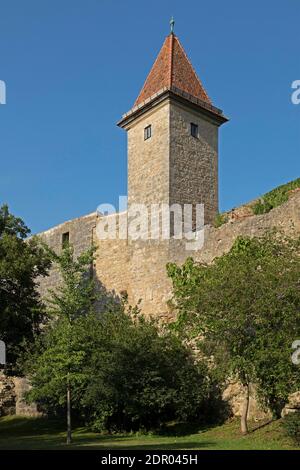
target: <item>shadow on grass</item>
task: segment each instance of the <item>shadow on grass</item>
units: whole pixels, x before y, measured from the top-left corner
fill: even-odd
[[[163,437],[182,437],[187,436],[192,434],[196,434],[204,432],[214,428],[218,426],[218,424],[210,424],[188,423],[171,423],[164,426],[156,432],[156,435]]]
[[[39,418],[15,417],[0,418],[0,449],[5,450],[27,449],[70,450],[74,449],[80,450],[154,450],[199,449],[214,446],[215,442],[198,442],[194,435],[189,439],[180,439],[176,442],[176,436],[183,436],[191,433],[196,429],[195,425],[177,425],[171,426],[171,433],[160,435],[125,435],[96,434],[83,427],[74,429],[74,439],[72,445],[68,446],[65,443],[65,428],[64,423],[58,420],[43,418]],[[170,439],[173,435],[174,439]]]
[[[34,435],[40,435],[41,433],[50,434],[56,434],[64,430],[64,423],[60,420],[37,417],[8,416],[0,419],[0,439],[3,437],[9,437],[22,436],[27,434]]]
[[[272,419],[268,420],[267,421],[260,424],[259,424],[250,430],[249,429],[249,434],[253,433],[268,426],[273,423],[280,420],[281,419],[276,420]]]
[[[110,440],[104,440],[101,436],[99,439],[95,438],[90,439],[86,438],[81,440],[75,439],[71,445],[67,446],[64,441],[63,436],[60,443],[58,439],[52,440],[47,438],[47,436],[43,436],[39,439],[28,436],[20,439],[14,439],[14,442],[8,440],[0,444],[0,449],[5,450],[23,450],[27,449],[36,450],[40,450],[44,449],[51,450],[81,450],[83,451],[94,450],[175,450],[203,449],[215,447],[216,443],[211,441],[200,442],[194,441],[173,442],[160,443],[142,442],[138,443],[137,441],[132,442],[115,438],[111,438]]]

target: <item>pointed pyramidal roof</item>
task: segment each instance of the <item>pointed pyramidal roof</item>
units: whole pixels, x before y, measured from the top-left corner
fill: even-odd
[[[161,49],[144,84],[142,89],[133,106],[128,112],[124,114],[117,125],[128,130],[135,119],[166,99],[172,99],[184,105],[187,105],[211,119],[219,126],[228,121],[221,109],[217,108],[213,105],[195,71],[174,31],[174,21],[172,17],[171,23],[171,33],[167,36]]]
[[[146,100],[164,88],[171,90],[173,87],[211,105],[211,101],[206,92],[183,48],[179,40],[175,34],[171,33],[166,39],[138,97],[133,106],[141,105]]]

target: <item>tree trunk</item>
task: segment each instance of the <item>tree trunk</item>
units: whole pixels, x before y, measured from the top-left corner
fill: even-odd
[[[248,432],[248,425],[247,420],[249,407],[250,389],[249,385],[248,383],[245,387],[245,395],[244,400],[241,417],[241,431],[243,435],[247,434]]]
[[[68,380],[67,389],[67,443],[68,445],[71,444],[72,440],[71,420],[71,388]]]

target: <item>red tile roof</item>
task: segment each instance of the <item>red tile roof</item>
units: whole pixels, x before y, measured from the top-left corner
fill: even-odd
[[[211,100],[208,96],[184,50],[178,38],[174,34],[170,34],[166,39],[149,74],[139,95],[134,104],[135,107],[140,104],[165,87],[169,89],[175,87],[201,100],[211,104]]]

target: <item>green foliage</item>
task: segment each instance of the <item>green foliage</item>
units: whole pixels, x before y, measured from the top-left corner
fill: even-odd
[[[198,418],[204,411],[210,391],[214,385],[209,380],[207,367],[202,363],[195,363],[190,353],[170,331],[160,331],[154,322],[144,320],[140,314],[139,307],[128,307],[126,296],[118,302],[107,301],[95,295],[95,283],[88,273],[94,257],[94,248],[74,259],[72,247],[66,247],[60,256],[50,252],[52,258],[59,268],[62,279],[62,283],[56,291],[52,290],[48,301],[49,311],[53,319],[37,342],[34,353],[29,353],[26,362],[26,371],[31,380],[32,388],[28,395],[28,400],[37,402],[41,408],[49,413],[63,414],[71,391],[73,412],[91,425],[94,429],[125,430],[149,429],[171,419],[185,420]],[[93,310],[96,298],[105,306],[105,311],[98,314]]]
[[[168,332],[159,332],[157,326],[152,322],[145,321],[142,317],[137,317],[134,321],[123,312],[106,314],[102,321],[93,327],[94,336],[92,339],[90,360],[88,366],[88,376],[90,377],[82,403],[91,410],[90,421],[96,429],[125,430],[152,429],[170,420],[187,420],[198,419],[203,413],[209,394],[208,370],[203,363],[194,363],[189,351],[185,348],[175,336]]]
[[[265,198],[261,198],[252,206],[252,210],[255,215],[258,215],[266,213],[273,209],[273,207],[270,202],[268,202]],[[285,202],[287,201],[282,201]]]
[[[252,208],[254,214],[258,215],[259,214],[267,213],[272,209],[284,203],[288,200],[288,195],[289,191],[300,188],[300,178],[297,179],[286,184],[280,186],[267,193],[254,204]]]
[[[182,335],[195,340],[201,336],[199,346],[208,357],[214,356],[214,363],[219,372],[220,376],[233,375],[243,384],[256,383],[259,397],[263,404],[270,407],[276,416],[287,399],[288,394],[297,388],[299,377],[291,361],[291,343],[299,336],[300,322],[300,301],[299,282],[300,262],[299,251],[300,241],[288,239],[275,234],[268,234],[261,238],[238,238],[229,253],[217,259],[211,265],[197,264],[190,258],[181,268],[173,264],[168,266],[168,273],[173,282],[174,296],[178,311],[178,319],[173,327]]]
[[[173,419],[184,420],[201,418],[206,412],[206,406],[212,385],[209,380],[207,368],[203,363],[195,363],[190,353],[175,336],[168,332],[159,332],[155,323],[146,321],[140,316],[133,318],[126,313],[124,306],[120,305],[99,315],[92,312],[85,316],[78,317],[73,321],[71,338],[65,321],[53,324],[45,333],[35,353],[28,361],[30,363],[32,388],[28,398],[35,401],[45,410],[52,413],[62,413],[66,404],[65,391],[65,381],[68,376],[72,387],[72,408],[74,413],[79,416],[94,429],[111,431],[149,429]]]
[[[71,386],[73,400],[79,399],[76,392],[84,382],[85,377],[82,371],[83,364],[85,360],[85,352],[80,343],[78,342],[76,332],[76,324],[71,325],[67,318],[63,317],[48,326],[43,335],[37,339],[34,352],[31,352],[27,357],[27,362],[25,370],[29,377],[33,386],[27,397],[29,401],[33,401],[38,403],[41,409],[56,414],[63,414],[66,406],[66,394],[67,384]]]
[[[96,299],[94,279],[92,279],[90,269],[94,259],[94,247],[89,249],[76,258],[72,247],[68,246],[58,255],[48,248],[48,253],[50,257],[58,267],[62,281],[56,290],[50,290],[50,296],[47,302],[48,313],[52,320],[44,329],[44,333],[36,342],[34,352],[30,352],[26,359],[25,370],[31,378],[33,386],[28,398],[39,403],[49,409],[59,409],[65,404],[67,383],[73,391],[83,381],[82,366],[85,357],[85,353],[81,343],[78,339],[78,326],[93,310],[93,306]]]
[[[217,228],[228,222],[228,214],[226,213],[218,213],[215,218],[214,223],[214,227]]]
[[[25,241],[26,237],[30,232],[22,220],[9,213],[8,207],[5,205],[0,208],[0,339],[6,343],[7,347],[8,372],[17,373],[16,362],[25,347],[25,341],[29,344],[33,341],[34,335],[38,333],[41,325],[45,319],[45,311],[36,288],[36,281],[38,277],[47,275],[51,263],[48,255],[39,240],[35,237]]]
[[[15,236],[19,236],[21,239],[25,239],[30,233],[29,228],[25,224],[22,219],[19,218],[10,213],[7,205],[3,205],[0,209],[0,238],[5,234]]]
[[[282,421],[282,425],[286,435],[292,439],[296,445],[300,446],[300,415],[299,411],[294,413],[288,414],[288,415],[284,417]]]
[[[92,264],[94,260],[95,247],[92,247],[82,253],[76,258],[74,256],[74,250],[72,246],[66,246],[59,255],[48,248],[49,256],[59,269],[62,280],[61,284],[55,289],[49,289],[50,296],[47,301],[48,307],[48,314],[56,318],[64,317],[71,323],[76,318],[87,313],[92,309],[97,297],[96,292],[94,279],[92,277]]]

